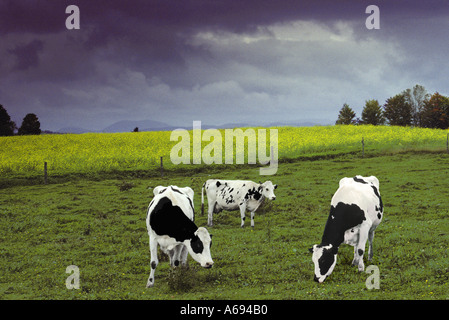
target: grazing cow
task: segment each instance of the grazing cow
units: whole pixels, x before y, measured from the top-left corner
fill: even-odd
[[[377,178],[373,176],[368,177],[356,176],[352,178],[344,178],[340,180],[338,189],[331,200],[331,209],[325,227],[320,245],[315,245],[309,250],[313,253],[312,260],[315,266],[314,269],[315,274],[314,280],[322,283],[332,272],[335,266],[337,257],[338,249],[341,243],[345,243],[354,246],[354,258],[351,265],[357,265],[359,271],[364,271],[363,254],[364,254],[366,241],[369,240],[369,251],[368,258],[371,262],[373,255],[373,245],[374,231],[381,222],[383,215],[383,203],[379,191],[379,182]]]
[[[208,226],[213,226],[213,213],[218,213],[224,210],[240,210],[241,216],[241,227],[244,227],[245,215],[245,211],[247,210],[251,212],[251,227],[254,227],[254,215],[264,198],[275,200],[274,190],[277,188],[277,185],[273,185],[271,181],[267,181],[262,184],[250,181],[234,180],[223,180],[209,179],[203,184],[202,191],[202,214],[204,214],[204,190],[205,188],[208,200]]]
[[[163,252],[169,256],[171,266],[186,265],[188,252],[202,267],[209,268],[214,264],[210,254],[211,236],[207,230],[203,227],[198,228],[194,222],[194,209],[193,200],[194,192],[190,187],[181,188],[174,186],[167,187],[159,186],[153,189],[154,198],[149,205],[146,221],[149,237],[149,244],[151,256],[151,272],[146,286],[151,288],[154,284],[154,276],[155,270],[158,264],[157,249],[158,244]]]

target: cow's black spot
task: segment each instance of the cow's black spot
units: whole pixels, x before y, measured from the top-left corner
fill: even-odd
[[[382,217],[380,211],[377,215],[378,219],[380,220]]]
[[[364,184],[369,184],[367,182],[362,179],[361,179],[357,177],[353,177],[353,180],[356,182]]]
[[[380,211],[383,212],[383,203],[380,195],[377,188],[373,185],[371,185],[372,188],[376,196],[378,197],[380,206]]]
[[[344,235],[345,231],[354,227],[360,224],[365,220],[366,220],[364,211],[360,207],[355,204],[348,204],[341,202],[339,202],[336,207],[331,206],[330,212],[327,220],[322,238],[321,245],[326,245],[331,244],[337,249],[344,240]]]
[[[193,251],[198,254],[202,252],[204,247],[202,241],[200,240],[198,236],[194,236],[191,241],[191,246]]]
[[[151,263],[151,267],[152,269],[156,269],[157,265],[155,261],[152,261]]]
[[[194,232],[198,229],[194,222],[190,220],[178,206],[174,206],[169,198],[163,196],[159,201],[153,210],[150,214],[150,225],[156,234],[161,236],[166,235],[175,239],[180,242],[190,239],[194,236]]]
[[[243,217],[242,220],[245,221],[246,217]]]
[[[176,267],[179,266],[179,260],[175,260],[174,264]]]
[[[246,199],[250,199],[251,197],[255,200],[259,200],[261,197],[262,196],[260,192],[253,187],[253,188],[248,190],[244,198]]]
[[[318,260],[319,267],[320,269],[320,273],[321,275],[325,275],[335,261],[335,254],[337,254],[339,248],[335,248],[333,247],[329,249],[324,248],[321,256]]]
[[[235,202],[232,195],[230,195],[228,196],[230,197],[226,198],[225,202],[226,200],[226,204],[233,203]]]
[[[359,256],[362,256],[364,252],[362,249],[358,249],[358,252]]]
[[[218,187],[222,184],[218,181],[216,183],[217,188]]]
[[[178,194],[183,194],[179,189],[171,187],[171,189],[175,192],[180,193]]]

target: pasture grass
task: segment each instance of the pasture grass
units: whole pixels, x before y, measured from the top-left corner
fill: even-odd
[[[449,283],[448,247],[449,241],[449,155],[442,153],[399,153],[362,158],[350,154],[330,159],[281,163],[277,174],[268,178],[278,185],[275,201],[265,202],[255,215],[255,228],[250,228],[248,218],[244,229],[240,228],[239,212],[225,212],[214,215],[214,227],[208,228],[213,237],[212,256],[216,265],[211,269],[203,269],[189,256],[189,268],[170,269],[167,257],[160,252],[160,263],[155,274],[155,287],[145,289],[150,270],[150,258],[145,220],[147,207],[152,197],[152,188],[158,185],[190,186],[195,190],[196,225],[205,227],[208,217],[200,215],[202,183],[209,178],[261,180],[258,169],[244,166],[230,169],[202,171],[196,173],[168,172],[164,178],[119,175],[119,178],[91,179],[84,177],[67,181],[55,181],[47,185],[17,185],[0,189],[0,248],[1,254],[0,299],[209,299],[294,299],[449,299]],[[374,258],[372,262],[365,261],[365,267],[376,264],[380,271],[380,290],[368,290],[365,285],[368,274],[359,272],[351,264],[353,253],[352,246],[341,245],[334,273],[322,285],[313,281],[313,265],[308,248],[320,241],[329,210],[330,199],[338,187],[339,179],[356,175],[377,175],[385,208],[384,218],[377,230],[374,241]],[[68,290],[64,284],[68,276],[65,272],[68,265],[77,265],[80,270],[80,290]]]

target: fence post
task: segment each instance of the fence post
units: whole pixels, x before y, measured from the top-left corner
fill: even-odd
[[[160,160],[160,165],[161,179],[163,176],[163,158],[161,155]]]
[[[47,184],[47,162],[44,162],[44,184]]]
[[[364,137],[362,137],[362,142],[361,140],[362,144],[362,158],[364,158],[364,149],[365,145],[364,141]]]

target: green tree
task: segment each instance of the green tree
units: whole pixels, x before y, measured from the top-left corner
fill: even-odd
[[[4,107],[0,103],[0,136],[12,136],[14,133],[15,128],[16,130],[16,126],[15,122],[11,121],[11,119],[8,113]]]
[[[383,111],[378,101],[373,99],[374,100],[367,100],[365,104],[365,106],[362,112],[362,119],[361,123],[364,124],[381,125],[385,123],[385,119],[383,115]]]
[[[23,120],[22,124],[18,131],[19,136],[20,135],[38,135],[41,133],[40,124],[38,118],[35,114],[31,113],[28,113]]]
[[[408,126],[412,124],[412,117],[413,119],[412,110],[412,106],[407,101],[404,94],[397,94],[396,96],[388,98],[384,107],[384,115],[386,119],[390,125],[404,126]]]
[[[433,128],[447,129],[449,126],[449,98],[440,94],[436,91],[426,102],[422,110],[421,115],[422,127]]]
[[[354,111],[350,108],[348,104],[345,103],[341,109],[339,113],[338,118],[336,122],[336,124],[352,124],[354,123],[354,119],[356,115]]]
[[[430,96],[426,89],[422,86],[417,84],[411,89],[407,89],[402,92],[404,96],[406,101],[411,105],[412,111],[412,124],[415,126],[422,126],[422,121],[421,117],[425,104],[428,100]]]

